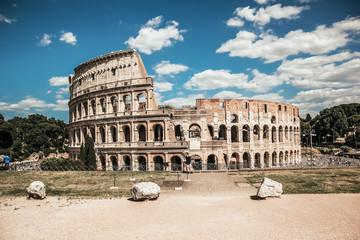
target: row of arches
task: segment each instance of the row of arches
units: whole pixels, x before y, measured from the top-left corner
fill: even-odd
[[[239,123],[240,118],[239,118],[238,114],[231,114],[230,117],[230,123]],[[276,116],[272,115],[270,120],[271,124],[277,124],[277,120]],[[294,114],[295,114],[295,109],[293,109],[293,115],[291,121],[293,121],[294,123],[298,120],[297,119]],[[266,108],[267,107],[264,107],[264,111]],[[267,104],[263,105],[266,106],[266,105]],[[266,111],[265,111],[263,112],[268,112]]]
[[[252,153],[246,151],[241,153],[235,152],[232,153],[230,160],[228,160],[226,154],[221,160],[216,154],[209,154],[204,160],[198,155],[191,156],[188,164],[191,164],[193,170],[211,170],[234,169],[272,168],[274,167],[290,166],[298,162],[299,156],[299,151],[295,150],[275,151],[271,152],[267,151],[263,153],[256,152]],[[148,159],[146,155],[135,156],[133,161],[129,155],[125,155],[119,158],[115,155],[111,155],[107,161],[105,155],[99,155],[98,167],[104,170],[123,171],[146,171],[150,170],[159,171],[181,171],[184,169],[183,156],[179,155],[172,156],[169,163],[165,162],[164,157],[159,155],[155,156],[150,159]]]
[[[129,111],[141,111],[146,110],[147,106],[147,96],[144,92],[140,92],[133,97],[131,94],[124,94],[120,96],[120,102],[118,96],[115,95],[107,97],[95,98],[79,103],[71,108],[70,111],[71,120],[74,121],[86,117],[99,114],[112,113],[124,112]]]

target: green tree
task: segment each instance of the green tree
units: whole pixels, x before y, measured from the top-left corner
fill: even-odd
[[[12,131],[13,127],[11,123],[6,121],[5,120],[2,114],[0,114],[0,148],[8,148],[12,146],[13,142]]]
[[[85,136],[85,145],[82,144],[80,148],[79,159],[81,159],[88,168],[88,169],[93,170],[91,169],[96,169],[96,160],[95,155],[94,144],[93,140],[90,136],[86,135]]]

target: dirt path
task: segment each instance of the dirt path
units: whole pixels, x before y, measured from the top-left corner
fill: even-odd
[[[191,182],[188,186],[184,185],[184,191],[164,190],[158,200],[145,202],[136,202],[125,199],[81,200],[72,200],[49,197],[44,200],[27,200],[23,198],[0,198],[0,239],[95,239],[225,239],[356,239],[360,239],[360,194],[285,195],[280,198],[269,199],[260,201],[253,200],[249,197],[256,193],[256,189],[246,184],[242,177],[234,175],[203,174],[194,174],[190,176]],[[218,190],[219,186],[224,187],[223,191]]]

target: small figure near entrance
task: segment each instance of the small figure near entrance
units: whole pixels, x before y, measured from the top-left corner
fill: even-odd
[[[192,173],[191,162],[191,157],[187,155],[189,154],[185,153],[184,156],[183,163],[184,167],[183,168],[186,174],[187,173]]]
[[[5,162],[5,170],[9,170],[10,158],[10,157],[6,155],[4,158]]]

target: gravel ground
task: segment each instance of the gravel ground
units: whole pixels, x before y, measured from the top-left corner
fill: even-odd
[[[157,201],[135,202],[128,199],[72,199],[49,197],[43,200],[28,200],[24,198],[0,198],[0,239],[131,239],[360,239],[360,194],[324,194],[302,195],[283,195],[279,198],[275,198],[264,200],[252,200],[251,196],[256,194],[256,189],[248,185],[242,177],[216,173],[217,174],[198,174],[188,175],[192,182],[183,184],[183,191],[164,190]],[[224,192],[220,189],[225,187]]]

